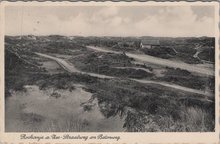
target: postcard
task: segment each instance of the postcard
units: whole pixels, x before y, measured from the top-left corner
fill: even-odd
[[[0,82],[1,96],[0,143],[15,144],[80,144],[133,144],[156,143],[219,143],[219,12],[219,3],[214,2],[100,2],[9,2],[3,1],[0,5],[0,38],[1,70]]]

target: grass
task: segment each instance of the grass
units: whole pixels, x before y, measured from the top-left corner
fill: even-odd
[[[200,54],[199,52],[198,56],[200,59],[212,62],[215,62],[215,49],[213,48],[208,48],[204,49]]]
[[[73,116],[71,116],[62,120],[49,119],[45,119],[43,116],[32,113],[22,113],[22,119],[24,122],[25,127],[19,131],[26,132],[80,132],[85,131],[86,126],[90,125],[88,121],[83,119],[79,119]]]
[[[37,114],[31,113],[22,113],[21,116],[21,118],[25,125],[33,124],[34,123],[35,124],[43,122],[45,119],[43,116]]]
[[[64,120],[63,122],[54,120],[49,121],[45,126],[40,129],[39,130],[39,131],[44,132],[81,132],[85,131],[85,127],[90,124],[89,123],[87,120],[77,119],[73,116],[69,118]]]
[[[124,79],[113,79],[111,80],[95,78],[87,75],[77,74],[60,73],[51,75],[47,74],[38,74],[26,76],[27,80],[21,79],[17,76],[15,81],[19,80],[24,84],[36,84],[42,89],[50,87],[54,87],[57,89],[74,89],[74,83],[84,84],[88,88],[86,90],[93,93],[93,97],[97,98],[100,110],[106,118],[120,115],[125,118],[124,128],[125,127],[127,131],[177,131],[213,131],[214,125],[214,103],[209,103],[198,95],[194,94],[184,93],[163,87],[158,87],[157,85],[147,84],[142,84]],[[62,124],[55,121],[52,121],[42,128],[34,127],[34,131],[60,131],[64,132],[73,131],[83,131],[85,127],[88,123],[69,119]],[[39,119],[33,116],[32,120]],[[129,108],[135,111],[128,111]],[[85,110],[90,110],[86,106]]]
[[[170,68],[166,67],[166,71],[162,73],[165,75],[163,76],[164,77],[154,78],[160,81],[164,81],[169,82],[180,85],[181,86],[187,87],[200,90],[204,90],[207,87],[214,92],[215,84],[215,77],[213,76],[199,76],[192,73],[188,71],[177,68],[178,69]]]
[[[115,67],[134,67],[137,65],[133,64],[132,63],[133,59],[128,57],[125,55],[121,54],[101,53],[97,52],[99,53],[86,54],[83,56],[82,56],[75,58],[70,59],[70,62],[74,64],[77,68],[83,71],[88,72],[96,73],[105,75],[118,77],[122,77],[127,78],[125,77],[134,78],[148,78],[153,76],[153,73],[147,72],[143,70],[139,69],[126,68],[122,69],[114,68]],[[143,66],[141,66],[147,69],[152,70],[151,67]]]
[[[181,119],[180,119],[176,121],[173,120],[172,117],[161,117],[161,118],[157,120],[159,124],[161,130],[165,131],[166,132],[177,132],[175,131],[184,132],[205,132],[214,131],[214,125],[215,125],[214,121],[210,120],[210,117],[213,117],[209,112],[203,109],[196,107],[188,107],[184,109],[181,114]]]
[[[176,54],[174,50],[172,48],[168,47],[156,47],[152,49],[141,49],[145,54],[158,57],[168,59],[174,57]]]
[[[94,53],[87,53],[83,56],[77,57],[69,60],[71,61],[75,66],[83,71],[87,71],[94,72],[94,69],[93,71],[92,67],[96,68],[96,72],[99,65],[99,67],[104,66],[118,67],[125,66],[132,66],[131,62],[133,59],[121,54],[104,53],[100,52],[96,52]]]
[[[100,107],[102,113],[107,117],[114,116],[118,114],[125,117],[125,122],[124,127],[129,131],[214,131],[214,103],[208,102],[204,99],[194,96],[175,91],[164,90],[153,85],[143,85],[136,83],[125,81],[127,82],[115,81],[110,81],[107,83],[100,83],[93,86],[91,88],[93,91],[95,97],[97,97]],[[191,127],[191,129],[187,129],[187,127]],[[98,86],[98,89],[94,88]],[[200,119],[203,117],[205,119]],[[197,125],[192,124],[196,123]],[[132,109],[132,111],[128,110]],[[192,127],[190,126],[195,125]]]
[[[97,97],[100,110],[105,117],[112,117],[118,115],[125,117],[125,121],[124,126],[127,131],[137,132],[140,131],[213,131],[214,125],[213,117],[214,112],[213,110],[214,104],[205,101],[205,99],[183,93],[173,90],[169,90],[165,88],[159,88],[155,85],[146,85],[137,83],[132,81],[128,81],[125,79],[106,80],[100,79],[94,79],[89,76],[83,76],[72,74],[73,75],[63,73],[49,76],[38,84],[46,83],[45,88],[49,86],[56,87],[56,85],[62,81],[68,85],[72,82],[76,82],[79,83],[84,84],[88,87],[85,90],[93,93],[93,97]],[[83,128],[79,122],[67,120],[64,124],[56,124],[56,122],[51,122],[47,127],[38,131],[81,131]],[[89,111],[89,107],[85,107],[85,111]],[[127,111],[131,109],[134,111]],[[89,84],[88,82],[92,80]]]
[[[132,64],[133,60],[123,55],[97,53],[88,53],[88,51],[84,51],[85,55],[69,60],[81,70],[105,74],[122,77],[115,79],[101,79],[85,75],[74,73],[70,74],[65,72],[63,73],[51,74],[43,73],[45,70],[29,65],[11,53],[6,50],[6,96],[10,95],[9,90],[23,90],[23,85],[38,85],[42,90],[52,86],[55,90],[64,89],[74,90],[74,84],[81,84],[85,86],[87,91],[91,92],[94,98],[97,98],[99,107],[103,115],[107,118],[119,115],[125,118],[124,127],[127,131],[132,132],[149,131],[147,132],[160,131],[167,131],[171,132],[178,131],[190,131],[194,132],[207,131],[214,131],[215,121],[215,106],[214,102],[210,102],[205,98],[200,95],[179,91],[165,87],[160,87],[154,84],[141,84],[127,79],[127,77],[143,78],[144,77],[155,77],[147,73],[130,69],[118,70],[111,67],[136,66]],[[90,122],[72,117],[66,119],[61,123],[55,120],[45,122],[45,119],[40,116],[33,114],[25,114],[23,117],[25,122],[28,123],[34,122],[34,129],[29,128],[30,131],[47,131],[62,132],[85,131],[85,127],[89,125]],[[212,79],[203,78],[195,76],[188,72],[177,69],[167,69],[162,79],[165,81],[172,82],[185,86],[189,86],[192,88],[198,89],[205,86],[209,80],[213,83]],[[36,48],[38,43],[40,47],[39,50],[35,49],[35,51],[49,52],[66,54],[69,53],[68,46],[72,49],[77,49],[77,44],[72,44],[63,39],[66,42],[44,42],[28,43],[28,41],[24,41],[19,43],[25,43],[30,46],[24,47],[28,49]],[[118,43],[113,39],[110,41],[103,38],[99,45],[105,45],[110,47]],[[88,44],[92,42],[96,43],[98,39],[91,38],[83,43]],[[36,56],[23,53],[27,55],[26,59],[33,61]],[[85,105],[84,110],[89,112],[91,105]],[[173,54],[169,48],[161,52],[168,51],[171,55]],[[39,124],[46,122],[43,127],[39,127]],[[52,39],[59,39],[59,37],[48,37]],[[210,88],[214,88],[214,85],[210,85]],[[82,45],[79,49],[84,48]],[[182,57],[184,59],[187,54]],[[80,39],[84,41],[85,38]],[[150,69],[152,67],[146,67]]]
[[[214,116],[212,116],[209,111],[196,107],[191,107],[183,106],[183,104],[181,110],[179,110],[180,116],[178,119],[174,119],[172,116],[166,115],[162,116],[160,115],[139,113],[130,111],[128,111],[125,121],[124,127],[126,127],[128,132],[181,132],[208,132],[213,131],[216,129],[214,128],[215,124],[214,121],[209,118]]]

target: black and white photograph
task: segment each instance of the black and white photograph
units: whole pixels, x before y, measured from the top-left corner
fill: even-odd
[[[66,5],[62,6],[38,5],[9,5],[4,7],[4,56],[4,112],[4,117],[5,132],[117,132],[150,132],[154,133],[161,132],[216,132],[216,102],[216,78],[216,54],[218,37],[216,37],[216,9],[215,5],[195,4],[190,5],[170,4],[133,5],[128,3],[124,5],[116,4],[107,5],[94,3],[90,5]]]

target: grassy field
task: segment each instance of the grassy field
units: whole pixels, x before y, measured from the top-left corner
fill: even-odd
[[[152,49],[152,51],[141,51],[138,47],[141,38],[119,38],[76,37],[75,40],[70,40],[66,37],[56,36],[49,36],[47,37],[39,37],[35,40],[29,40],[28,38],[16,39],[16,37],[6,37],[5,56],[5,96],[10,97],[12,91],[25,91],[24,85],[37,85],[42,90],[49,88],[53,88],[57,90],[65,90],[74,91],[76,83],[82,85],[86,91],[92,93],[92,99],[97,99],[99,108],[102,114],[107,118],[119,116],[125,121],[123,125],[125,131],[134,132],[152,132],[156,131],[171,132],[189,132],[214,131],[215,127],[215,109],[214,98],[208,98],[201,95],[182,91],[154,84],[143,84],[130,80],[130,78],[153,80],[166,82],[200,90],[209,89],[214,93],[214,77],[198,75],[184,70],[155,66],[151,64],[138,64],[132,59],[123,54],[119,54],[96,52],[86,49],[85,45],[95,44],[99,46],[109,47],[114,50],[135,51],[139,53],[144,53],[168,59],[184,59],[189,56],[185,62],[190,63],[190,62],[197,63],[197,62],[189,58],[194,55],[195,49],[183,51],[181,47],[175,49],[180,53],[176,55],[170,47]],[[54,63],[47,59],[37,56],[32,52],[39,52],[56,56],[64,57],[78,69],[82,71],[114,76],[116,78],[110,79],[106,79],[94,77],[84,74],[67,72]],[[74,121],[70,119],[61,124],[51,121],[43,130],[33,126],[33,131],[82,131],[84,126],[88,125],[89,122]],[[32,113],[23,115],[24,122],[36,121],[37,124],[45,119],[42,116]],[[212,40],[196,39],[190,39],[181,40],[188,44],[197,43],[207,46],[211,45]],[[203,59],[213,61],[208,58],[213,55],[213,51],[206,55],[206,49],[198,56]],[[161,39],[164,45],[172,44],[175,42],[182,42],[178,39]],[[47,61],[54,69],[44,65]],[[132,69],[132,67],[139,68],[144,68],[147,70],[139,69]],[[160,75],[153,73],[160,70]],[[126,67],[122,69],[116,67]],[[85,108],[86,112],[89,108]],[[201,63],[200,59],[198,63]]]

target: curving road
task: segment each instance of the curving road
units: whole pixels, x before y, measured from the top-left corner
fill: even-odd
[[[105,75],[92,73],[84,72],[78,70],[71,64],[64,60],[60,58],[55,57],[45,54],[35,52],[35,54],[36,54],[43,57],[48,58],[57,62],[62,68],[71,73],[78,72],[76,73],[86,74],[94,77],[101,78],[106,78],[108,79],[117,78],[115,77]],[[207,92],[202,91],[189,88],[177,85],[165,83],[166,82],[159,82],[148,80],[131,79],[129,79],[140,83],[155,84],[171,88],[187,92],[194,93],[202,95],[212,97],[210,96],[214,96],[214,94]]]
[[[205,68],[199,67],[198,66],[185,63],[181,62],[177,62],[165,59],[160,58],[147,55],[139,54],[126,53],[127,56],[135,59],[139,61],[152,63],[158,65],[166,66],[176,68],[178,68],[192,72],[194,72],[207,75],[214,76],[214,70]],[[91,46],[87,46],[87,48],[97,51],[109,53],[121,54],[123,52],[119,52],[105,49],[98,47]]]
[[[74,67],[75,66],[71,64],[60,58],[59,58],[45,54],[40,53],[36,52],[34,53],[36,54],[43,57],[51,59],[55,61],[65,70],[70,73],[76,72],[77,73],[85,74],[96,77],[101,78],[114,78],[114,77],[103,75],[92,73],[84,72],[80,71]]]

